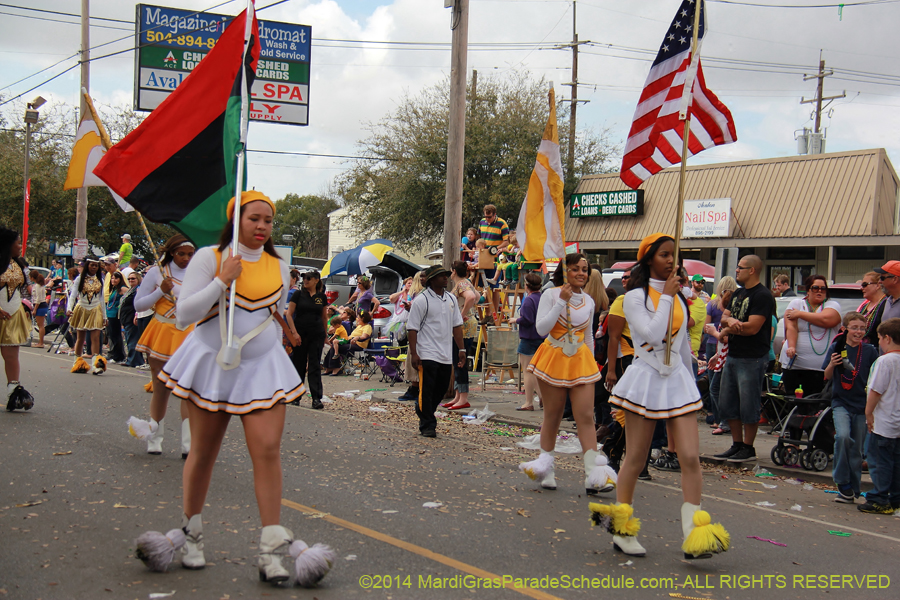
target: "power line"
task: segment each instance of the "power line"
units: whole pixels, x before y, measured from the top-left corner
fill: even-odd
[[[81,18],[81,14],[62,12],[16,5],[0,3],[0,6],[36,12]],[[133,24],[132,21],[127,20],[90,16],[91,19],[98,20],[122,23]]]
[[[396,159],[377,157],[356,156],[312,153],[285,151],[247,149],[248,152],[267,154],[304,156],[349,159],[355,160],[390,161],[396,161]]]

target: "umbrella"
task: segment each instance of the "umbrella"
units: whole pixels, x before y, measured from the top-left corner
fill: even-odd
[[[321,273],[323,279],[333,274],[342,273],[349,275],[360,275],[366,272],[369,267],[377,265],[382,262],[386,253],[393,249],[393,242],[383,239],[374,239],[366,242],[353,249],[345,251],[331,258],[325,265]]]

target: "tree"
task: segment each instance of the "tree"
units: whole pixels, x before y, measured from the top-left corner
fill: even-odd
[[[338,201],[326,196],[288,194],[276,203],[277,211],[273,223],[272,237],[276,243],[281,243],[282,236],[288,234],[293,236],[294,250],[295,255],[319,258],[328,258],[328,249],[329,213],[339,208]]]
[[[61,103],[52,103],[41,108],[39,121],[32,127],[29,167],[29,176],[32,182],[29,216],[29,238],[26,258],[31,262],[36,262],[46,255],[50,243],[69,244],[74,236],[76,203],[76,190],[63,190],[77,127],[74,107]],[[18,125],[26,106],[20,101],[9,103],[6,115],[0,113],[0,207],[0,224],[21,232],[23,224],[23,186],[25,143],[25,125]],[[122,233],[131,233],[136,254],[152,260],[151,244],[144,236],[135,213],[123,213],[106,188],[88,187],[88,212],[87,235],[91,244],[107,254],[119,250]],[[128,107],[97,107],[114,143],[129,133],[143,118]],[[155,246],[177,232],[169,226],[147,222]]]
[[[350,210],[351,222],[362,234],[390,239],[400,248],[409,250],[432,249],[442,236],[444,207],[448,129],[449,79],[412,96],[404,97],[395,112],[374,125],[368,123],[369,136],[358,143],[366,160],[359,160],[337,180],[341,194]],[[463,228],[479,222],[484,204],[496,204],[500,216],[514,228],[526,191],[547,117],[549,87],[543,79],[536,80],[527,73],[513,71],[510,75],[480,78],[475,99],[470,84],[467,96],[466,138],[463,193]],[[579,176],[615,169],[612,161],[620,150],[609,141],[607,131],[596,132],[588,130],[581,133],[576,140],[576,171]],[[566,162],[568,126],[568,112],[561,104],[557,110],[563,166]],[[575,186],[570,183],[565,191],[567,198]]]

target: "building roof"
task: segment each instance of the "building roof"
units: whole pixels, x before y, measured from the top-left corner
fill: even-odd
[[[898,233],[897,213],[900,180],[883,148],[808,156],[797,156],[686,167],[685,200],[731,198],[733,215],[730,241],[739,246],[770,245],[806,246],[821,245],[878,245],[897,242],[897,238],[885,239]],[[674,233],[680,168],[672,167],[652,176],[639,187],[645,190],[644,216],[635,217],[565,218],[566,240],[581,242],[584,248],[635,247],[643,237],[655,232]],[[629,189],[616,174],[589,175],[581,180],[574,193],[595,193]],[[690,247],[721,246],[722,238],[690,239]]]

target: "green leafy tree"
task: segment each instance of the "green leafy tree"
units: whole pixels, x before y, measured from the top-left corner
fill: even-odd
[[[391,239],[399,248],[411,250],[430,249],[440,241],[443,228],[448,130],[449,80],[423,90],[419,95],[404,97],[395,111],[376,124],[368,124],[369,137],[359,142],[361,153],[371,160],[360,160],[337,180],[341,194],[350,210],[352,223],[364,235]],[[508,75],[479,79],[475,98],[469,85],[467,105],[462,228],[478,223],[484,204],[496,204],[500,216],[514,228],[526,192],[547,118],[549,85],[542,79],[534,79],[528,73],[514,72]],[[575,179],[564,175],[566,198],[572,192],[579,176],[615,169],[613,161],[620,150],[609,141],[608,132],[587,130],[576,137]],[[562,159],[562,165],[566,164],[568,125],[568,110],[560,104],[557,111]]]
[[[75,235],[76,190],[63,190],[77,128],[75,108],[62,103],[52,103],[41,108],[39,121],[32,127],[29,166],[29,176],[32,182],[29,215],[29,237],[26,258],[33,263],[45,262],[50,243],[69,244]],[[16,101],[5,106],[6,112],[0,114],[0,206],[0,225],[21,231],[23,226],[24,200],[23,194],[24,178],[25,130],[22,118],[25,108],[24,102]],[[90,187],[88,191],[87,237],[91,244],[106,253],[118,251],[123,233],[131,233],[136,254],[152,261],[151,243],[143,234],[136,213],[124,213],[115,202],[106,187]],[[117,107],[97,107],[114,143],[129,133],[144,118],[129,108]],[[147,222],[153,245],[159,245],[176,232],[168,226]]]
[[[284,235],[293,235],[294,255],[316,258],[328,258],[328,249],[329,213],[339,208],[338,201],[328,196],[288,194],[276,202],[277,212],[273,222],[273,240],[280,245]]]

